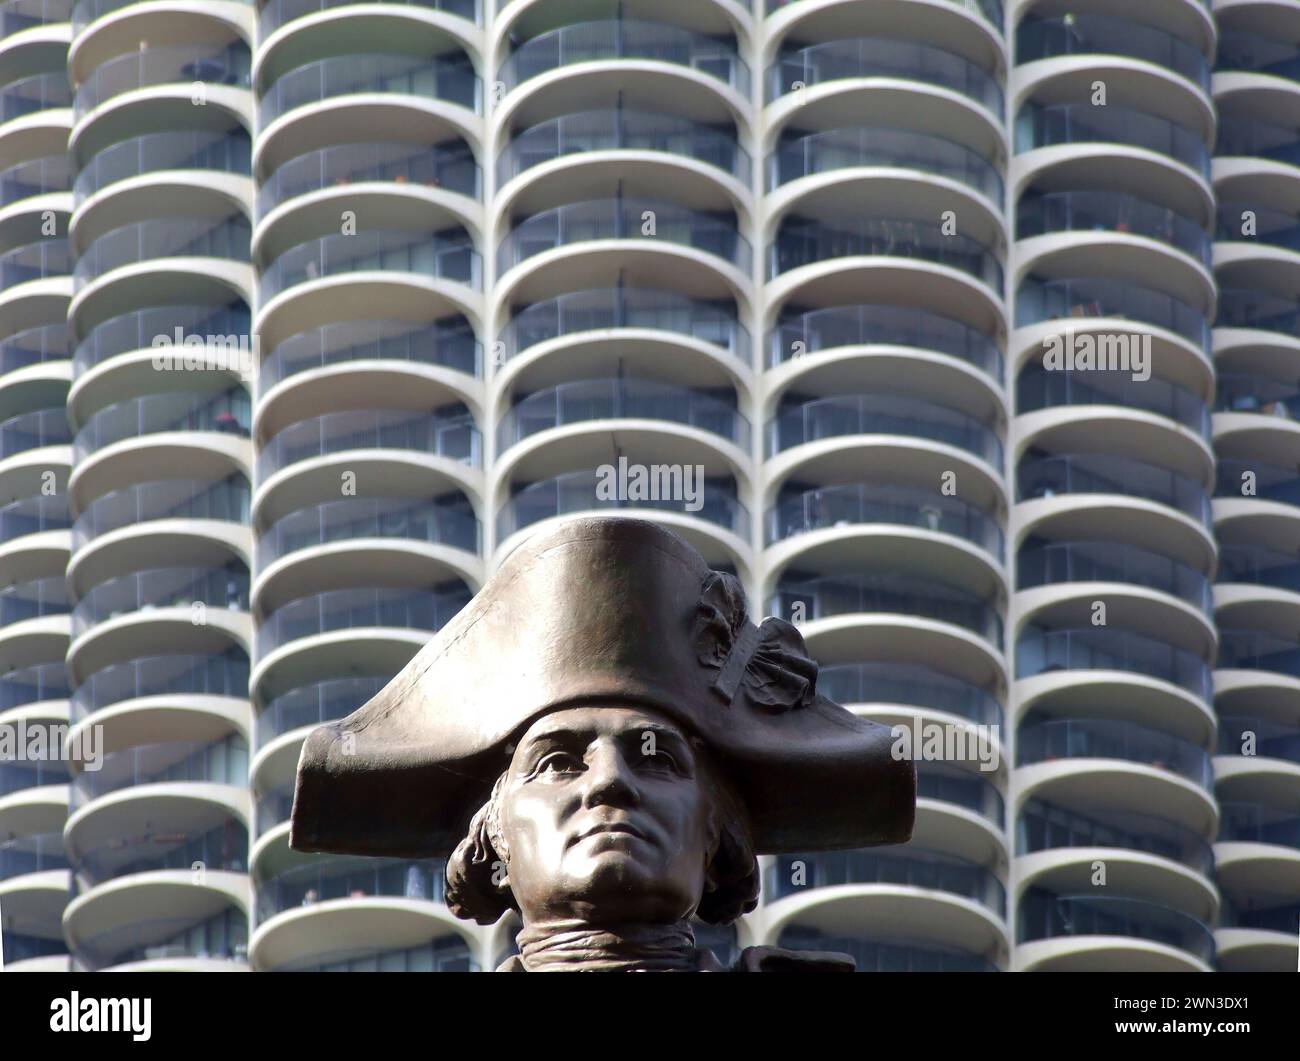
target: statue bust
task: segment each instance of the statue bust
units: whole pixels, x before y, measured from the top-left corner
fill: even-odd
[[[857,717],[816,692],[817,671],[796,628],[777,618],[751,623],[738,579],[710,569],[696,549],[658,524],[626,518],[588,518],[530,538],[508,558],[474,598],[381,692],[345,720],[315,729],[301,749],[290,840],[295,850],[447,859],[447,902],[454,915],[487,924],[514,908],[521,916],[520,949],[499,971],[724,971],[711,952],[695,947],[691,919],[726,925],[755,907],[759,885],[757,854],[860,847],[908,840],[916,807],[913,763],[893,757],[890,729]],[[803,969],[852,970],[848,956],[754,947],[742,952],[738,970]]]

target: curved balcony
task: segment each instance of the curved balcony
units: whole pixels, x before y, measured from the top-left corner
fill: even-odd
[[[242,787],[248,783],[248,745],[242,736],[232,735],[216,741],[163,742],[139,745],[105,755],[98,771],[81,771],[72,781],[69,790],[69,808],[75,812],[91,801],[110,793],[143,785],[193,782]],[[153,868],[190,868],[183,863]],[[208,864],[210,868],[233,868]]]
[[[1295,127],[1282,126],[1241,115],[1221,114],[1215,154],[1217,158],[1232,157],[1248,157],[1300,167],[1300,134]]]
[[[1204,923],[1177,910],[1150,901],[1114,896],[1075,895],[1060,896],[1032,887],[1019,901],[1017,939],[1020,944],[1065,938],[1094,937],[1124,937],[1161,944],[1189,954],[1205,966],[1212,966],[1215,956],[1214,936]],[[1079,954],[1080,967],[1112,968],[1113,956],[1099,955],[1105,966],[1086,965],[1086,956]],[[1066,968],[1070,964],[1071,952],[1065,952],[1054,963]],[[1167,964],[1147,966],[1143,967],[1168,970]]]
[[[1219,460],[1215,498],[1254,498],[1300,507],[1300,476],[1295,468],[1262,461],[1223,457]]]
[[[1289,941],[1295,934],[1295,926],[1300,923],[1300,902],[1279,902],[1261,909],[1240,908],[1231,903],[1225,903],[1220,928],[1232,929],[1237,928],[1285,934]],[[1285,971],[1290,971],[1289,964]]]
[[[247,480],[240,474],[221,481],[180,479],[143,483],[108,493],[94,500],[77,518],[73,526],[73,548],[78,550],[95,538],[117,529],[156,520],[182,519],[227,521],[245,525],[248,521],[250,492]]]
[[[250,225],[241,214],[215,223],[210,219],[187,219],[173,218],[144,221],[117,228],[94,240],[78,258],[74,273],[74,285],[78,289],[112,270],[128,265],[164,258],[198,257],[223,259],[243,263],[250,262]]]
[[[294,782],[286,782],[258,796],[255,805],[255,815],[259,837],[268,833],[279,825],[290,821],[294,796]],[[365,701],[361,701],[322,721],[335,721],[348,715]],[[381,688],[387,683],[376,678],[377,688]],[[315,724],[308,722],[303,725]]]
[[[333,6],[332,0],[270,0],[258,10],[259,40],[264,41],[277,29],[296,20],[319,12],[331,10]],[[382,0],[390,4],[395,3],[444,12],[474,21],[477,14],[478,0]],[[371,2],[373,0],[349,0],[349,4]]]
[[[287,733],[341,719],[366,703],[389,683],[386,677],[351,677],[321,681],[294,689],[272,699],[256,717],[256,746],[259,751],[273,740]],[[286,796],[291,804],[292,784],[284,786],[284,791],[263,795],[258,804],[259,832],[265,832],[273,824],[288,820],[288,803],[284,804],[285,813],[268,823],[263,821],[263,800],[271,800],[273,796]]]
[[[1079,318],[1111,317],[1131,320],[1139,326],[1146,324],[1169,330],[1184,338],[1208,356],[1210,348],[1210,325],[1204,313],[1179,299],[1158,290],[1113,278],[1099,277],[1047,280],[1031,276],[1022,282],[1016,300],[1016,327],[1025,327],[1048,321],[1074,322]]]
[[[768,335],[768,368],[774,368],[792,358],[850,346],[886,345],[907,347],[943,353],[975,366],[1000,382],[1003,371],[1003,356],[998,344],[993,338],[957,320],[927,310],[893,305],[874,304],[823,308],[783,318]]]
[[[0,460],[34,449],[51,446],[68,444],[72,439],[66,411],[62,409],[45,409],[21,414],[0,422]]]
[[[163,832],[154,832],[147,824],[144,833],[127,837],[115,836],[112,840],[78,853],[71,859],[79,893],[125,876],[164,870],[190,870],[194,863],[202,863],[206,871],[246,872],[249,841],[246,828],[237,818],[226,816],[224,808],[213,805],[192,817],[209,819],[186,828],[174,826]],[[211,825],[213,818],[221,819]]]
[[[1156,678],[1180,687],[1207,701],[1212,698],[1212,679],[1210,667],[1200,657],[1159,640],[1128,631],[1101,627],[1039,631],[1030,626],[1020,637],[1016,651],[1017,679],[1023,679],[1058,671],[1095,670],[1124,671]],[[1092,723],[1080,723],[1085,733]],[[1112,723],[1096,723],[1106,727]]]
[[[1295,336],[1300,330],[1300,299],[1293,298],[1268,292],[1222,287],[1219,292],[1218,312],[1215,327],[1219,328],[1232,327],[1279,332],[1289,337]]]
[[[942,404],[900,394],[866,394],[833,396],[802,401],[787,393],[777,414],[767,425],[767,454],[771,456],[790,448],[823,439],[857,435],[898,435],[923,438],[948,444],[974,454],[1000,470],[1003,459],[1003,444],[997,432],[979,420]]]
[[[251,150],[249,136],[244,132],[204,131],[171,131],[145,134],[111,144],[93,155],[80,170],[73,185],[74,203],[78,206],[89,197],[114,184],[131,178],[168,172],[201,171],[249,176],[251,171]]]
[[[70,156],[66,152],[55,155],[21,162],[0,171],[0,207],[39,195],[69,191],[72,186],[74,169]]]
[[[1200,136],[1169,120],[1129,107],[1113,103],[1100,108],[1087,103],[1067,103],[1047,105],[1027,103],[1016,120],[1016,152],[1021,153],[1046,147],[1082,144],[1122,145],[1155,152],[1187,166],[1208,182],[1210,178],[1210,149]]]
[[[12,249],[0,255],[0,289],[7,290],[20,284],[51,277],[68,275],[72,270],[72,266],[67,239],[44,239]]]
[[[1262,546],[1220,543],[1217,584],[1240,583],[1257,585],[1300,593],[1300,562],[1294,553]]]
[[[444,101],[474,110],[480,106],[480,82],[468,57],[434,58],[400,54],[363,54],[357,53],[330,57],[289,69],[263,90],[259,103],[259,128],[264,130],[275,120],[299,108],[347,95],[368,94],[404,95]]]
[[[1096,719],[1071,719],[1035,723],[1020,726],[1017,737],[1017,767],[1071,759],[1103,759],[1124,761],[1158,768],[1208,789],[1214,783],[1210,755],[1192,742],[1130,722]]]
[[[765,162],[767,189],[771,192],[792,181],[817,174],[858,167],[877,167],[913,170],[954,181],[983,194],[995,205],[1003,201],[1004,181],[999,169],[982,154],[961,143],[933,134],[885,127],[851,127],[784,137],[768,155]]]
[[[696,482],[698,508],[689,500],[644,498],[634,500],[603,496],[605,480],[595,469],[569,473],[521,487],[502,506],[497,518],[497,541],[503,541],[512,534],[542,520],[577,512],[616,510],[657,510],[683,513],[719,526],[745,541],[749,535],[749,513],[738,499],[734,479],[704,479]]]
[[[1200,571],[1169,557],[1120,541],[1080,541],[1025,543],[1017,555],[1017,588],[1021,590],[1079,582],[1114,582],[1147,587],[1169,594],[1196,607],[1209,616],[1213,611],[1213,593],[1209,577]]]
[[[821,694],[842,705],[872,703],[900,704],[953,714],[978,724],[991,726],[1001,724],[1003,713],[998,700],[983,689],[924,666],[883,662],[825,665],[818,670],[817,688]]]
[[[0,37],[6,37],[33,27],[69,22],[74,0],[9,0],[0,6]]]
[[[601,288],[570,293],[524,307],[516,312],[501,333],[502,357],[507,361],[527,349],[541,343],[582,333],[618,329],[643,329],[669,332],[720,347],[749,365],[751,357],[750,334],[739,322],[734,304],[709,302],[668,291],[618,288]]]
[[[52,871],[67,870],[69,865],[63,845],[62,831],[58,832],[12,837],[0,843],[0,882],[28,874]],[[6,962],[16,960],[6,952]]]
[[[203,567],[154,568],[112,578],[95,586],[83,595],[72,611],[72,637],[77,637],[99,623],[122,616],[148,612],[160,608],[191,608],[198,602],[208,607],[247,611],[249,598],[249,575],[240,564],[221,568]]]
[[[420,861],[396,859],[315,857],[306,864],[284,870],[259,883],[256,890],[258,923],[291,909],[311,906],[319,902],[351,898],[388,897],[443,902],[445,887],[445,859]]]
[[[77,0],[72,10],[71,17],[74,37],[79,35],[88,25],[105,15],[142,1],[140,0]],[[235,3],[248,3],[252,0],[228,0]]]
[[[247,917],[242,910],[229,907],[213,916],[161,918],[145,920],[130,919],[114,928],[77,941],[74,950],[78,968],[90,971],[145,962],[166,966],[192,967],[193,963],[202,962],[201,968],[212,969],[216,963],[243,969],[247,953]]]
[[[1001,835],[1005,820],[1005,801],[997,786],[985,776],[951,764],[932,761],[917,761],[917,797],[952,804],[970,810],[984,819]]]
[[[513,445],[539,432],[553,428],[599,420],[626,419],[646,419],[680,424],[721,436],[747,452],[751,441],[749,420],[736,410],[734,393],[729,399],[689,388],[649,380],[618,377],[569,382],[535,392],[519,400],[504,414],[498,428],[497,450],[499,455]]]
[[[769,903],[816,888],[868,884],[890,884],[939,891],[969,899],[983,906],[997,919],[1006,917],[1006,893],[1001,881],[989,869],[954,856],[910,844],[904,849],[882,849],[826,852],[777,856],[763,873],[763,891]],[[804,873],[797,873],[795,863],[800,863]]]
[[[257,194],[257,214],[260,219],[285,202],[313,192],[372,182],[443,189],[473,198],[481,196],[481,172],[472,150],[460,141],[431,147],[418,143],[377,141],[336,145],[305,152],[281,164],[262,182]]]
[[[0,798],[16,792],[44,786],[67,785],[69,778],[66,763],[61,760],[0,760]],[[10,672],[4,676],[7,683],[12,675],[16,675],[15,680],[21,683],[10,695],[20,703],[27,702],[22,697],[31,697],[31,702],[56,698],[45,694],[50,691],[61,692],[63,697],[67,697],[66,678],[62,689],[51,690],[45,689],[37,690],[33,696],[30,672],[38,668],[26,668],[22,671]],[[40,666],[63,669],[62,661],[57,664],[46,664]],[[5,708],[17,705],[0,703]]]
[[[298,462],[345,451],[363,449],[392,449],[413,451],[428,456],[432,455],[476,467],[480,458],[480,437],[471,415],[461,406],[453,408],[435,413],[400,410],[368,409],[333,412],[294,423],[269,439],[258,456],[257,469],[259,482],[264,482],[276,473]]]
[[[140,658],[105,668],[90,675],[77,688],[72,697],[72,719],[79,723],[91,715],[114,704],[147,696],[219,696],[248,699],[248,660],[238,651],[223,655],[198,655],[176,654]]]
[[[379,360],[388,360],[441,366],[476,377],[481,374],[482,349],[471,326],[462,317],[447,321],[437,321],[423,326],[400,320],[365,320],[341,322],[299,333],[278,344],[262,361],[258,381],[261,393],[266,394],[276,384],[299,373],[338,364]]]
[[[50,109],[69,107],[72,103],[72,92],[66,73],[61,70],[32,75],[7,83],[0,90],[0,122],[6,122],[22,116]]]
[[[1170,246],[1187,254],[1209,270],[1213,266],[1213,240],[1203,226],[1193,219],[1145,198],[1122,192],[1101,189],[1026,194],[1018,202],[1016,218],[1016,238],[1021,240],[1060,232],[1103,232],[1144,237]]]
[[[836,616],[881,613],[907,615],[955,625],[973,632],[1001,650],[1003,642],[1003,622],[999,609],[980,596],[948,586],[939,580],[898,573],[876,574],[846,574],[814,578],[787,577],[781,580],[767,606],[771,614],[789,621],[811,622]]]
[[[186,336],[204,337],[211,346],[240,348],[241,339],[246,349],[251,335],[251,320],[247,308],[240,303],[226,306],[177,304],[145,308],[118,315],[95,325],[76,346],[73,358],[74,374],[79,376],[100,363],[121,354],[176,343],[178,333],[182,344]]]
[[[384,587],[332,590],[294,600],[275,610],[260,621],[257,633],[257,650],[259,658],[264,658],[276,649],[290,642],[336,630],[378,627],[436,632],[469,602],[471,595],[467,587],[461,584],[434,591]]]
[[[769,280],[803,266],[830,259],[858,256],[876,256],[919,260],[948,267],[969,274],[989,287],[997,298],[1002,298],[1003,268],[997,254],[979,241],[959,234],[945,235],[940,225],[911,219],[877,218],[840,218],[830,221],[796,218],[786,219],[769,249],[766,275]]]
[[[56,662],[31,665],[6,672],[0,686],[0,712],[31,703],[69,699],[70,687],[65,662],[61,659]],[[63,776],[57,781],[36,781],[37,784],[66,782],[66,774],[59,765]],[[25,784],[18,787],[29,787]]]
[[[1154,464],[1124,456],[1105,454],[1081,454],[1077,455],[1022,459],[1017,471],[1017,501],[1022,502],[1065,495],[1098,494],[1122,495],[1161,503],[1195,519],[1209,527],[1211,516],[1209,496],[1201,483]]]
[[[1000,971],[995,964],[977,955],[935,947],[927,942],[881,941],[871,938],[826,934],[819,930],[793,926],[783,930],[775,942],[777,946],[794,950],[829,951],[849,954],[854,958],[857,972],[893,973],[898,972],[948,972],[967,973]]]
[[[53,495],[22,498],[0,507],[0,545],[24,536],[51,530],[67,530],[72,524],[69,518],[66,493]]]
[[[879,523],[916,527],[953,535],[978,546],[1000,560],[1004,552],[1004,533],[997,521],[981,509],[953,497],[941,495],[935,491],[911,487],[868,483],[847,483],[813,489],[785,488],[766,515],[766,543],[770,545],[794,536],[824,528]]]
[[[402,540],[444,545],[474,553],[480,550],[479,525],[472,506],[462,495],[425,501],[409,497],[359,497],[323,503],[296,511],[279,519],[258,537],[256,549],[257,567],[263,572],[278,559],[301,550],[336,542],[363,539]]]
[[[70,609],[65,577],[58,575],[15,583],[0,589],[0,630],[14,623],[46,616],[68,614]]]
[[[824,42],[797,49],[785,49],[768,68],[766,76],[766,100],[771,102],[790,92],[835,81],[864,78],[891,78],[918,82],[950,89],[980,103],[1000,123],[1002,119],[1004,97],[1002,88],[994,75],[962,55],[927,43],[895,39],[851,38]]]
[[[750,90],[750,69],[739,56],[734,42],[658,21],[620,17],[616,19],[595,20],[570,24],[533,37],[519,44],[500,67],[497,78],[507,92],[519,85],[546,72],[586,62],[608,62],[628,59],[653,61],[686,67],[717,79],[743,97],[748,97]]]
[[[31,328],[5,338],[0,344],[0,376],[36,364],[69,359],[71,352],[68,330],[64,321],[57,323]]]
[[[1141,410],[1163,416],[1193,431],[1208,442],[1211,436],[1211,419],[1207,403],[1201,395],[1178,384],[1155,377],[1133,379],[1133,372],[1102,370],[1049,370],[1039,365],[1029,364],[1018,376],[1016,390],[1016,408],[1019,415],[1046,409],[1074,406],[1106,405]]]
[[[1199,834],[1179,822],[1121,809],[1096,807],[1078,810],[1054,805],[1032,798],[1022,808],[1016,824],[1016,854],[1021,855],[1067,848],[1113,848],[1155,855],[1177,863],[1203,875],[1210,875],[1215,867],[1212,846]]]
[[[1300,49],[1295,42],[1282,35],[1271,36],[1240,30],[1223,30],[1218,37],[1218,47],[1215,72],[1245,72],[1263,74],[1300,83]]]
[[[581,242],[601,240],[647,240],[650,246],[661,241],[693,248],[718,257],[732,264],[748,278],[752,254],[750,244],[739,234],[734,217],[721,217],[684,208],[663,200],[621,197],[616,199],[594,199],[565,205],[530,216],[518,222],[500,244],[497,253],[498,277],[514,266],[538,254]],[[645,232],[646,213],[653,215],[653,232]]]
[[[1266,631],[1237,629],[1221,626],[1217,667],[1221,669],[1235,669],[1258,670],[1300,678],[1300,644],[1295,637],[1288,637]],[[1298,736],[1294,757],[1300,762],[1300,736]]]
[[[467,236],[451,238],[402,230],[371,230],[350,235],[338,234],[307,241],[292,248],[274,259],[261,273],[259,283],[259,301],[263,307],[278,294],[309,281],[363,271],[403,272],[465,284],[477,289],[481,286],[481,259]]]
[[[1125,18],[1084,12],[1040,17],[1032,14],[1020,22],[1015,32],[1015,63],[1022,64],[1038,60],[1080,55],[1118,56],[1146,61],[1176,73],[1192,82],[1206,93],[1210,93],[1210,65],[1205,55],[1197,48],[1166,30]]]
[[[1217,204],[1217,220],[1215,238],[1219,241],[1256,243],[1300,253],[1300,217],[1295,213],[1271,208],[1240,200],[1229,200],[1220,198]],[[1253,216],[1253,231],[1249,236],[1243,233],[1243,215],[1248,212]]]
[[[1288,810],[1257,802],[1235,801],[1220,801],[1220,826],[1218,842],[1229,842],[1266,844],[1300,850],[1300,815]]]
[[[243,88],[249,88],[250,58],[247,46],[241,42],[232,44],[194,44],[154,46],[108,60],[100,65],[78,86],[74,102],[74,119],[79,122],[88,112],[111,99],[134,90],[163,85],[184,86],[187,96],[195,82]]]
[[[118,441],[165,432],[214,432],[248,439],[250,431],[251,402],[248,392],[239,387],[219,393],[174,392],[144,395],[113,404],[94,414],[77,433],[74,444],[74,460],[80,462],[97,451]]]
[[[602,151],[631,151],[658,152],[691,159],[716,168],[748,186],[752,162],[750,157],[739,145],[734,129],[711,126],[673,115],[636,110],[617,109],[575,112],[540,123],[516,132],[497,159],[497,186],[502,188],[513,178],[536,166],[565,156]]]
[[[433,940],[422,946],[377,952],[372,951],[359,955],[351,951],[312,958],[309,964],[295,964],[276,968],[301,972],[331,972],[354,973],[381,972],[477,972],[481,969],[467,942],[457,934]]]

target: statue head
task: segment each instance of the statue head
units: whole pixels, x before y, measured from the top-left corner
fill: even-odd
[[[513,907],[529,924],[669,924],[691,917],[726,924],[753,906],[758,884],[755,854],[862,847],[908,840],[916,802],[913,763],[893,756],[891,730],[854,715],[816,692],[817,671],[796,628],[777,618],[749,621],[742,584],[733,575],[712,570],[693,547],[660,525],[627,518],[585,518],[529,539],[511,554],[468,605],[374,698],[346,719],[314,730],[302,747],[292,819],[291,844],[297,850],[412,857],[448,857],[448,905],[457,915],[489,923]]]

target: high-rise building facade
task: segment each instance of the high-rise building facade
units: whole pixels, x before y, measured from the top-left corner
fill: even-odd
[[[287,846],[293,775],[304,735],[366,702],[471,596],[524,536],[576,514],[611,511],[659,519],[743,581],[753,609],[800,625],[828,696],[911,735],[920,788],[914,841],[902,847],[764,858],[761,905],[733,928],[698,933],[723,955],[755,943],[852,952],[862,970],[1294,970],[1300,917],[1300,19],[1294,0],[780,0],[268,0],[6,0],[0,7],[0,729],[28,737],[0,767],[0,931],[6,968],[491,969],[512,951],[515,922],[480,928],[448,914],[440,864],[300,854]]]

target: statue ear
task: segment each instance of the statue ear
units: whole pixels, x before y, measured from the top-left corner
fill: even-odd
[[[497,851],[490,834],[489,821],[491,804],[490,800],[473,817],[465,835],[448,861],[446,871],[446,905],[455,916],[482,924],[493,924],[508,910],[517,908],[509,883],[507,861]]]

